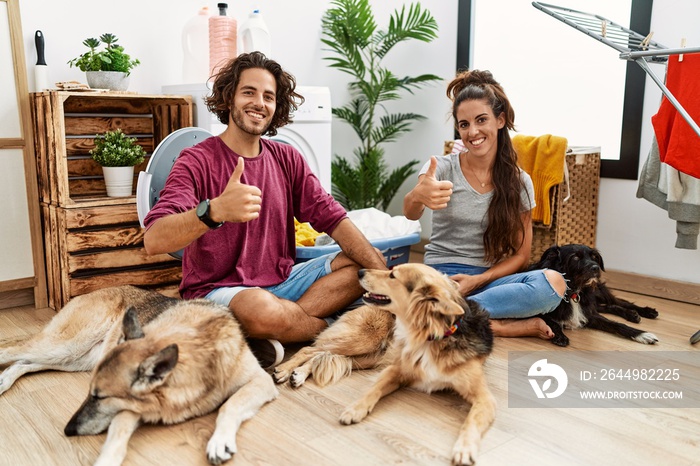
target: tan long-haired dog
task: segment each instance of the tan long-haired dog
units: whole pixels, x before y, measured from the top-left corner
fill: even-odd
[[[140,423],[176,423],[214,411],[220,406],[215,429],[207,445],[207,457],[212,464],[219,464],[231,458],[237,450],[236,434],[242,422],[250,418],[266,403],[276,398],[278,393],[271,378],[260,366],[247,345],[240,327],[227,308],[206,300],[181,301],[165,297],[157,293],[128,286],[103,289],[72,299],[42,331],[21,344],[0,349],[0,364],[12,363],[0,376],[0,393],[4,392],[24,373],[42,370],[84,371],[94,369],[87,398],[65,427],[65,435],[93,435],[109,430],[96,465],[120,465],[125,458],[129,439]]]
[[[296,388],[301,386],[311,376],[320,387],[333,383],[351,374],[353,369],[369,369],[377,367],[381,362],[392,339],[395,318],[391,313],[378,306],[366,305],[344,313],[338,320],[316,337],[313,345],[304,347],[274,369],[272,375],[277,383],[283,383],[289,380],[291,385]]]
[[[472,406],[461,428],[452,453],[452,463],[456,465],[473,464],[483,435],[489,428],[495,416],[495,400],[486,384],[483,365],[492,348],[493,340],[487,313],[474,302],[467,303],[461,296],[452,280],[430,267],[420,264],[403,264],[390,271],[360,270],[360,282],[367,292],[363,297],[368,306],[348,312],[320,335],[311,348],[300,350],[300,358],[281,365],[273,375],[279,383],[291,378],[292,385],[299,386],[312,371],[316,381],[328,382],[347,374],[350,368],[369,368],[380,364],[385,366],[372,388],[359,400],[344,411],[339,419],[342,424],[358,423],[368,415],[380,399],[401,387],[409,386],[428,392],[452,388]]]

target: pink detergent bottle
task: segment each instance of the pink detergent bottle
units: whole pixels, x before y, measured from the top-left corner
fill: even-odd
[[[218,3],[219,15],[209,17],[209,54],[210,76],[215,76],[221,67],[237,56],[237,23],[235,19],[226,15],[228,3]]]

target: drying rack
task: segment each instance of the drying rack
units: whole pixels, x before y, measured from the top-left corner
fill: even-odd
[[[667,63],[669,55],[676,55],[700,53],[700,47],[671,49],[651,40],[651,33],[647,36],[642,35],[600,16],[544,3],[532,2],[534,7],[620,52],[620,59],[636,62],[655,82],[669,101],[700,137],[700,128],[697,124],[659,78],[653,73],[648,64],[649,60],[653,63]],[[690,337],[691,345],[700,342],[700,330]]]
[[[620,52],[620,59],[636,62],[654,81],[665,96],[700,137],[700,128],[697,124],[660,79],[651,70],[648,62],[657,63],[666,63],[669,55],[676,55],[700,53],[700,47],[670,49],[650,39],[652,34],[644,36],[609,20],[601,16],[539,2],[531,2],[534,7],[597,40],[611,47]]]

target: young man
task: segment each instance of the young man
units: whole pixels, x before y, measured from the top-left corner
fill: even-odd
[[[300,153],[290,146],[261,138],[264,134],[275,135],[278,128],[290,122],[290,114],[304,98],[295,92],[295,80],[274,61],[255,51],[235,58],[217,74],[211,95],[207,100],[208,107],[227,128],[224,132],[183,151],[174,165],[158,202],[146,217],[144,244],[149,255],[184,250],[181,295],[185,299],[206,297],[229,307],[250,337],[290,342],[309,341],[326,327],[325,318],[354,302],[362,293],[356,274],[359,268],[386,268],[385,260],[346,216],[345,210],[324,190]],[[294,266],[295,246],[294,218],[330,235],[343,251]]]

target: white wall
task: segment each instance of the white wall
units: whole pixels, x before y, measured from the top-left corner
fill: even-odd
[[[616,51],[533,7],[529,1],[517,0],[474,0],[474,16],[476,20],[473,35],[471,68],[490,70],[503,85],[515,110],[516,132],[527,135],[551,134],[566,137],[570,146],[595,146],[601,148],[601,158],[619,159],[626,66],[620,60]],[[582,0],[557,0],[556,5],[606,17],[628,28],[631,0],[586,0],[584,6]],[[504,10],[518,20],[504,30],[503,25]]]
[[[0,199],[3,199],[3,214],[0,226],[0,282],[35,277],[33,260],[30,221],[28,209],[24,164],[24,143],[19,148],[12,140],[23,140],[22,116],[17,91],[19,84],[15,82],[16,77],[13,71],[13,45],[11,35],[14,31],[14,25],[10,31],[10,9],[7,2],[0,2],[0,69],[4,70],[0,74],[0,140],[10,146],[0,146]]]
[[[129,53],[141,60],[142,64],[132,72],[131,90],[142,93],[159,93],[162,85],[180,83],[182,53],[180,43],[182,26],[204,4],[214,11],[217,3],[192,0],[154,0],[150,1],[122,0],[118,5],[107,2],[80,0],[48,2],[44,0],[22,0],[21,7],[30,89],[34,79],[32,67],[36,60],[33,38],[35,30],[41,29],[45,35],[51,82],[74,79],[85,82],[83,72],[67,67],[66,62],[84,51],[81,41],[108,31],[116,34]],[[661,209],[635,197],[636,182],[604,179],[601,183],[598,242],[609,268],[656,276],[700,283],[700,251],[675,250],[675,225]],[[414,127],[414,131],[386,148],[390,164],[397,166],[411,159],[426,160],[429,155],[441,152],[443,140],[452,138],[452,124],[449,118],[449,104],[444,93],[445,85],[455,72],[457,0],[424,0],[420,2],[435,16],[439,26],[439,39],[430,44],[408,42],[397,46],[388,57],[388,63],[397,74],[434,73],[446,80],[392,105],[391,110],[416,112],[427,116],[428,120]],[[229,13],[241,23],[249,10],[260,7],[272,35],[273,57],[292,73],[302,85],[329,86],[335,105],[347,100],[345,75],[326,66],[320,40],[320,19],[328,4],[325,0],[238,0],[230,3]],[[688,45],[700,45],[700,33],[694,23],[700,15],[700,4],[681,0],[656,0],[652,25],[656,40],[669,46],[679,44],[681,35],[688,37]],[[659,99],[655,84],[649,80],[645,105],[642,151],[644,161],[652,138],[650,118],[658,106]],[[348,156],[356,141],[346,126],[334,122],[333,135],[333,151]],[[403,3],[371,0],[380,28],[385,26],[392,11]],[[414,180],[409,180],[389,209],[391,214],[400,214],[402,196],[412,187]],[[508,35],[508,21],[517,22],[519,17],[504,13],[500,30]],[[615,54],[601,45],[601,55]],[[583,0],[577,9],[589,12]],[[586,80],[585,72],[570,78]],[[552,18],[553,31],[561,26]],[[423,222],[424,236],[428,234],[427,222]],[[543,89],[542,93],[561,90]],[[537,70],[527,70],[528,76]]]

